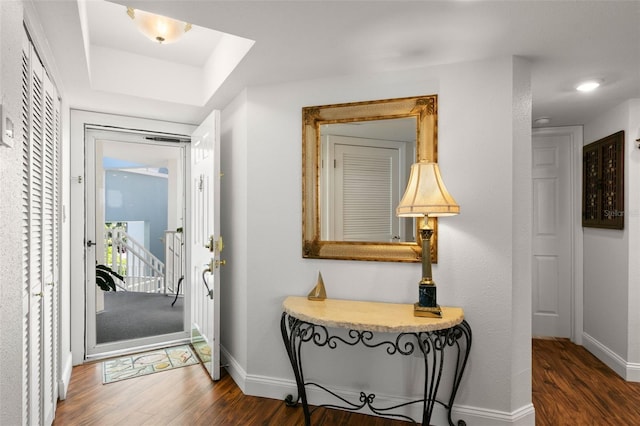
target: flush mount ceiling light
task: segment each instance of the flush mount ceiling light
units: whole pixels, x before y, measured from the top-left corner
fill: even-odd
[[[541,125],[545,124],[549,124],[551,121],[552,120],[548,117],[540,117],[534,120],[534,124]]]
[[[191,24],[140,10],[136,10],[131,7],[127,7],[127,13],[135,23],[139,31],[151,40],[161,44],[165,44],[174,42],[191,29]]]
[[[590,81],[585,81],[580,83],[576,86],[576,90],[583,92],[590,92],[596,89],[600,86],[602,81],[600,80],[588,80]]]

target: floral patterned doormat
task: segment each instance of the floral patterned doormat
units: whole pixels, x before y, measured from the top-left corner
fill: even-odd
[[[154,373],[191,365],[199,363],[198,359],[194,354],[189,345],[184,345],[125,356],[110,360],[104,361],[102,366],[103,372],[103,384],[106,384],[130,378],[143,376]]]

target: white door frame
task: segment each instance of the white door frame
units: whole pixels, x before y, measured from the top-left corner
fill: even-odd
[[[570,151],[570,192],[573,196],[571,202],[571,216],[572,220],[571,235],[572,244],[571,255],[572,271],[571,294],[571,340],[578,345],[582,345],[583,325],[583,241],[582,218],[582,164],[583,142],[583,126],[568,126],[564,127],[532,128],[532,136],[568,136],[571,144]]]
[[[69,215],[70,219],[70,279],[71,341],[72,365],[80,365],[86,360],[85,335],[85,305],[86,301],[85,286],[85,217],[86,213],[85,200],[85,189],[86,179],[84,167],[85,163],[85,127],[90,125],[128,129],[144,130],[153,133],[161,133],[173,135],[191,135],[196,127],[191,125],[153,120],[77,110],[70,110],[70,174],[71,178]]]

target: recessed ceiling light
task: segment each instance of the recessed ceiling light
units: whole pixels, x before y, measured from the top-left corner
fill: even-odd
[[[588,92],[592,91],[596,89],[601,85],[601,81],[599,80],[588,80],[590,81],[585,81],[576,86],[576,90],[583,92]]]
[[[534,124],[541,125],[550,123],[551,119],[548,117],[541,117],[534,120]]]

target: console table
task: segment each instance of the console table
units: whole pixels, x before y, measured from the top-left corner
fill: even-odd
[[[413,418],[392,411],[412,404],[421,403],[423,412],[422,425],[428,426],[436,402],[447,410],[448,424],[453,426],[451,411],[470,352],[472,336],[470,327],[464,319],[463,309],[453,307],[442,307],[442,318],[414,317],[412,304],[400,304],[326,299],[322,301],[311,301],[304,297],[289,296],[284,300],[281,321],[281,332],[296,380],[298,396],[287,395],[285,402],[291,407],[302,401],[306,426],[311,424],[311,412],[308,405],[306,387],[312,385],[336,397],[346,405],[320,405],[327,407],[356,411],[366,407],[376,414],[404,419],[416,423]],[[359,402],[348,401],[320,384],[305,381],[301,353],[302,343],[311,342],[318,346],[334,349],[340,344],[351,346],[361,344],[369,348],[383,347],[388,354],[412,355],[415,351],[423,355],[425,372],[423,398],[390,407],[378,407],[374,405],[375,394],[360,393]],[[436,398],[444,365],[450,358],[455,364],[453,382],[449,398],[445,403]],[[344,338],[330,333],[329,328],[349,329],[348,337]],[[376,333],[394,333],[393,337],[376,335]],[[463,420],[458,420],[458,426],[467,425]],[[453,352],[451,358],[444,355]]]

